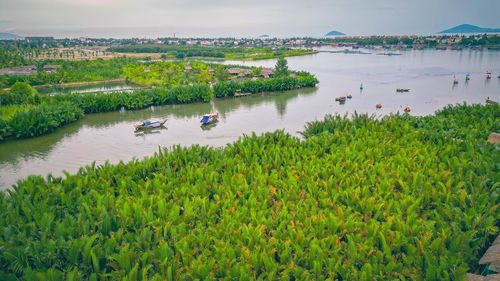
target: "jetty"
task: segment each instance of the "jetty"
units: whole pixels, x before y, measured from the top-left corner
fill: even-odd
[[[492,244],[486,251],[479,261],[479,265],[485,266],[485,268],[481,274],[482,275],[472,274],[468,273],[466,280],[471,281],[491,281],[496,280],[496,281],[500,280],[500,233],[493,242]]]

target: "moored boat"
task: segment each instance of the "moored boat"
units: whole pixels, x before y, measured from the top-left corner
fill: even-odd
[[[382,104],[376,104],[376,109],[381,109],[382,108]]]
[[[348,94],[350,95],[347,95],[347,99],[352,99],[352,95]]]
[[[218,122],[219,116],[219,114],[217,113],[211,113],[209,114],[205,114],[200,121],[200,122],[203,125],[214,124],[212,123]]]
[[[342,97],[338,97],[334,100],[340,102],[345,102],[347,98],[346,96],[340,96]]]
[[[411,110],[412,109],[408,106],[407,105],[404,109],[405,114],[406,113],[409,113]]]
[[[166,119],[162,121],[157,121],[153,122],[149,121],[144,121],[140,124],[134,126],[136,130],[140,130],[158,128],[163,127],[167,120]]]
[[[411,90],[409,89],[398,88],[397,90],[396,88],[396,92],[408,92]]]
[[[493,74],[489,71],[487,72],[486,73],[486,78],[487,80],[491,79],[491,74]]]

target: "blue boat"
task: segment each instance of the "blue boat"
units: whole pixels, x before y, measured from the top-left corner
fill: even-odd
[[[139,125],[135,125],[135,129],[138,130],[150,129],[163,127],[167,120],[166,119],[163,121],[157,121],[153,122],[149,121],[144,121],[140,124]]]
[[[200,121],[201,124],[202,122],[202,125],[206,125],[214,123],[218,121],[219,117],[218,113],[211,113],[209,114],[205,114]]]

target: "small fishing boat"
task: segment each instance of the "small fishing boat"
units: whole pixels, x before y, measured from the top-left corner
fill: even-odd
[[[200,121],[201,124],[202,122],[202,125],[206,125],[211,124],[217,122],[218,122],[219,116],[219,114],[217,113],[211,113],[209,114],[205,114]]]
[[[352,99],[352,95],[348,94],[350,95],[347,95],[347,99]]]
[[[360,88],[360,90],[363,90],[364,86],[363,88],[363,83],[361,83]]]
[[[382,108],[382,104],[376,104],[376,109],[381,109]]]
[[[140,124],[134,126],[136,130],[141,130],[158,128],[163,127],[167,120],[166,119],[162,121],[157,121],[153,122],[149,121],[144,121]]]
[[[409,113],[411,110],[412,109],[408,106],[407,105],[404,109],[405,114],[406,113]]]
[[[467,74],[465,80],[468,81],[470,80],[470,74]]]
[[[340,102],[345,102],[347,97],[345,96],[340,96],[342,97],[338,97],[334,100]]]
[[[455,85],[458,84],[458,79],[454,76],[453,84]]]
[[[396,92],[408,92],[411,90],[409,89],[398,88],[397,90],[396,88]]]
[[[486,73],[486,78],[487,80],[491,79],[491,74],[493,74],[489,71],[487,72]]]
[[[486,99],[486,103],[489,104],[498,104],[498,102],[491,100],[488,96]]]

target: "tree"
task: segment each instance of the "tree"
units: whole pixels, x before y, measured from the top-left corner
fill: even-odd
[[[8,93],[2,94],[0,98],[0,104],[4,105],[13,104],[35,104],[39,102],[40,98],[37,91],[33,88],[27,83],[18,81],[12,85]]]
[[[275,77],[284,77],[288,76],[289,72],[287,63],[286,59],[283,58],[285,57],[280,57],[277,62],[275,68]]]
[[[226,69],[223,65],[218,65],[214,66],[214,75],[218,82],[227,80],[229,75]]]
[[[259,67],[256,67],[252,68],[252,76],[258,77],[259,76],[262,74],[262,69]]]

